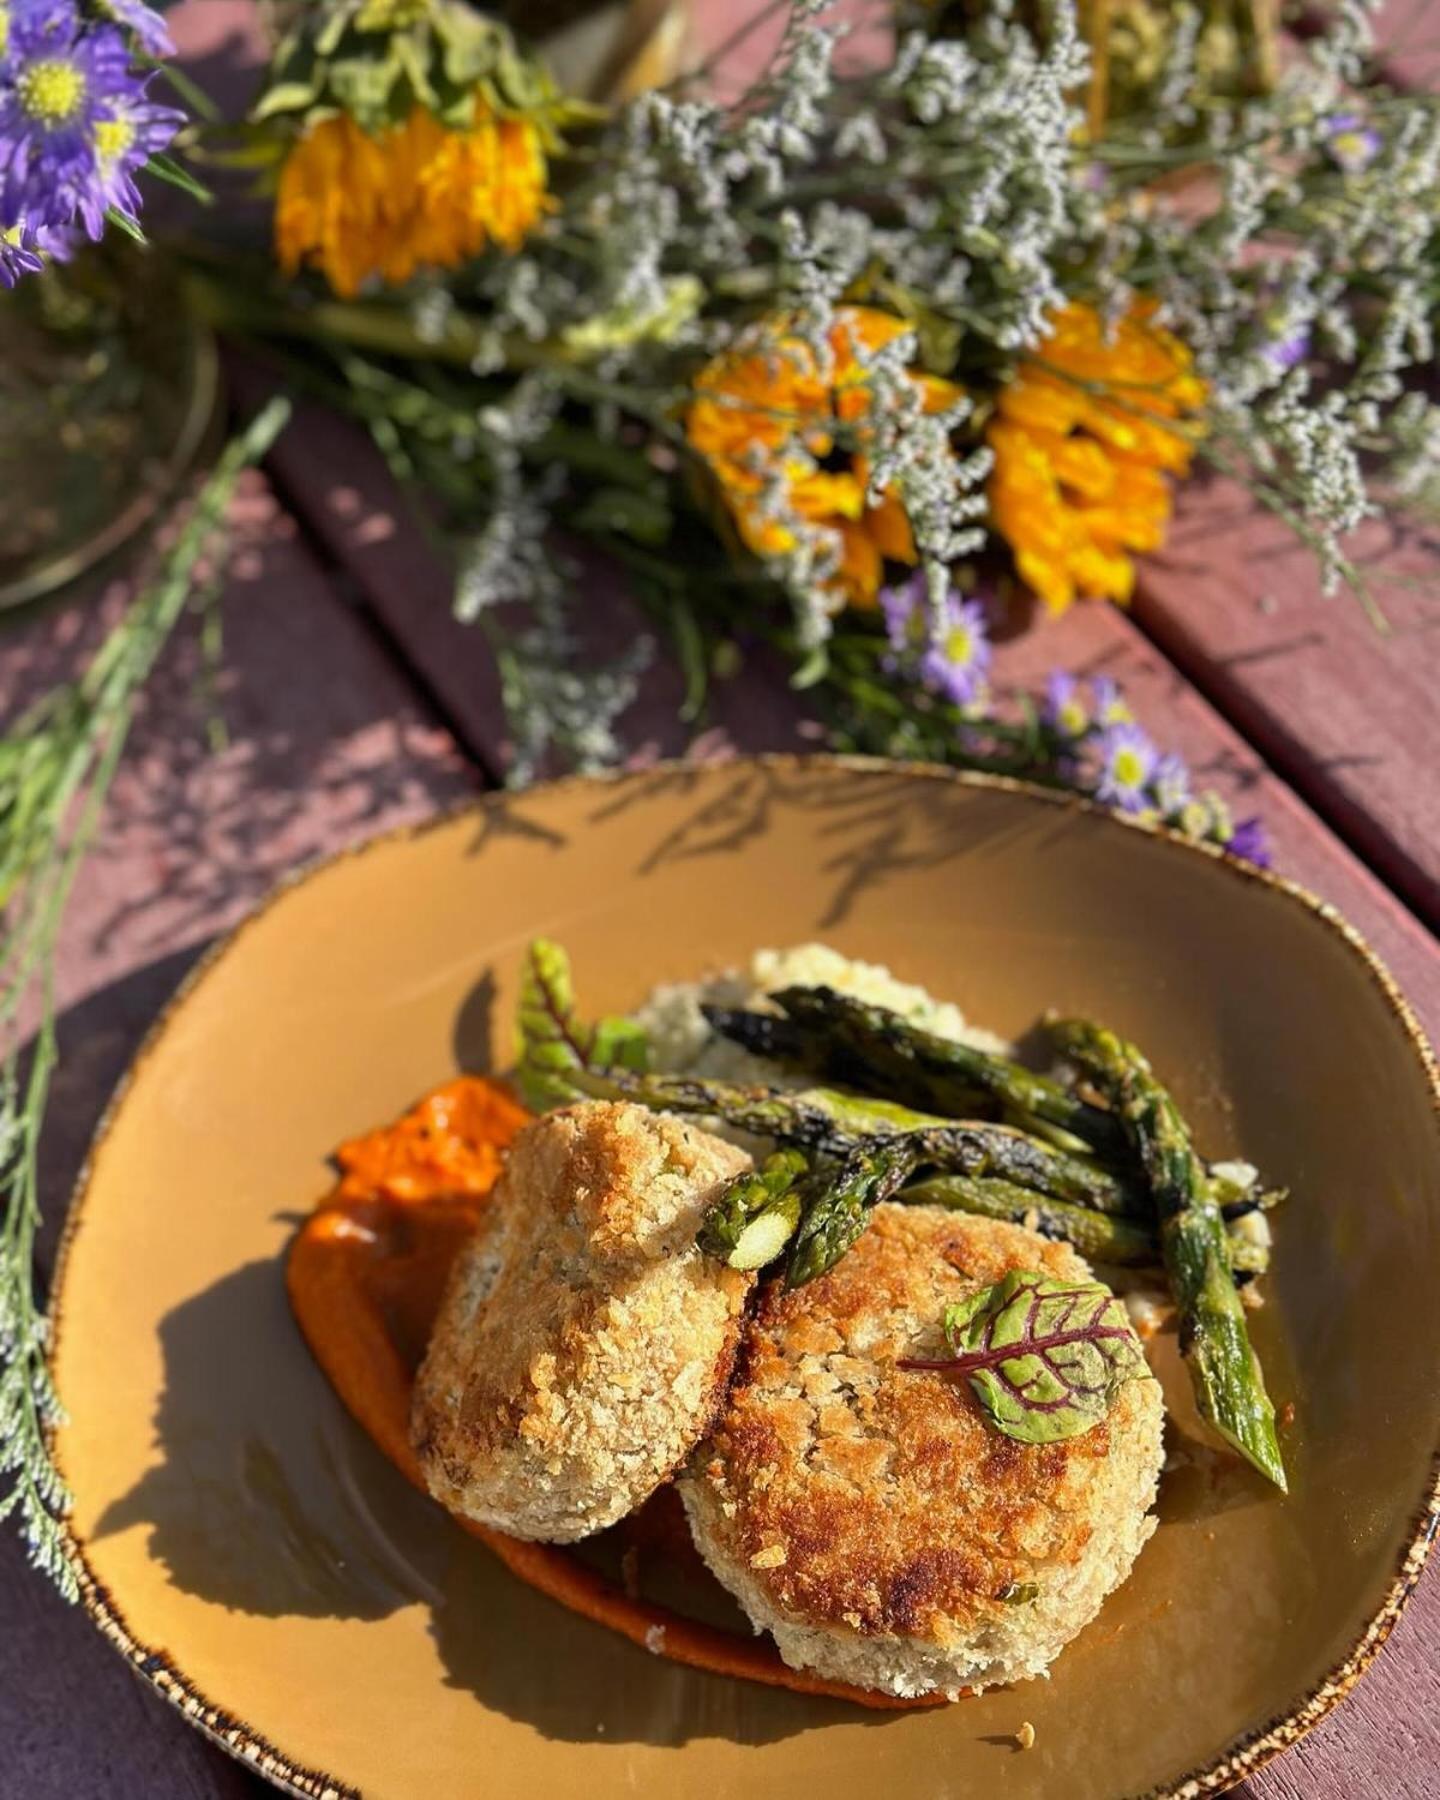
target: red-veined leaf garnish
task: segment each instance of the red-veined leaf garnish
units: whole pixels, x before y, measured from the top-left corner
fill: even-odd
[[[998,1283],[945,1310],[944,1332],[951,1354],[938,1359],[902,1358],[900,1368],[965,1374],[992,1423],[1006,1435],[1027,1443],[1055,1442],[1089,1430],[1105,1416],[1123,1382],[1149,1374],[1144,1353],[1120,1301],[1098,1282],[1063,1282],[1031,1270],[1012,1270]]]

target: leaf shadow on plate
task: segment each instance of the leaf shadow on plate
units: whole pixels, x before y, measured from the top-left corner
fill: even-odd
[[[1017,828],[1013,804],[1000,792],[988,798],[969,789],[964,808],[947,804],[948,784],[913,773],[868,772],[864,780],[836,780],[833,764],[781,760],[673,766],[630,775],[621,785],[599,787],[584,823],[599,829],[613,820],[659,806],[665,822],[653,843],[640,856],[634,873],[642,879],[675,862],[733,855],[787,824],[782,814],[813,820],[831,892],[816,929],[831,929],[844,922],[863,896],[896,876],[985,852],[1016,829],[1033,830],[1033,821]],[[546,829],[527,817],[528,796],[522,793],[487,802],[484,825],[469,850],[477,855],[498,836],[531,836],[546,842]],[[694,805],[675,821],[675,801],[694,798]],[[1070,827],[1071,815],[1056,809],[1055,831]]]

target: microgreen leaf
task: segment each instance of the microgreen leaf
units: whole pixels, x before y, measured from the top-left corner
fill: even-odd
[[[581,1097],[569,1077],[577,1070],[619,1068],[642,1074],[648,1067],[648,1046],[643,1028],[630,1019],[611,1015],[587,1026],[577,1016],[568,956],[560,945],[539,937],[528,945],[522,977],[518,1022],[518,1078],[527,1104],[540,1111]]]
[[[1089,1430],[1105,1416],[1124,1382],[1148,1374],[1143,1352],[1120,1301],[1098,1282],[1062,1282],[1034,1271],[1012,1270],[999,1282],[944,1310],[943,1331],[950,1355],[936,1359],[903,1359],[900,1367],[966,1374],[990,1421],[1006,1436],[1036,1444],[1062,1440]]]

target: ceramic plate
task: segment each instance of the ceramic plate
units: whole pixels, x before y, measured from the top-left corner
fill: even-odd
[[[1440,1171],[1434,1066],[1400,999],[1353,933],[1298,891],[1172,839],[1017,786],[873,764],[767,760],[572,782],[503,798],[342,857],[286,888],[214,954],[155,1031],[110,1117],[75,1205],[59,1285],[57,1380],[70,1419],[58,1438],[88,1606],[110,1639],[201,1726],[296,1792],[398,1800],[574,1794],[716,1800],[744,1794],[1095,1799],[1226,1787],[1312,1724],[1363,1670],[1414,1581],[1436,1502],[1434,1449],[1440,1436]],[[535,932],[568,946],[587,1011],[625,1009],[653,986],[816,936],[957,999],[977,1022],[1019,1034],[1048,1006],[1097,1014],[1139,1039],[1171,1080],[1210,1154],[1244,1154],[1291,1188],[1257,1340],[1279,1399],[1293,1401],[1290,1498],[1184,1471],[1166,1481],[1159,1528],[1128,1583],[1041,1680],[930,1712],[885,1714],[690,1672],[650,1656],[522,1587],[386,1464],[337,1404],[286,1311],[281,1261],[295,1222],[327,1187],[331,1146],[398,1111],[454,1070],[506,1065],[521,949]],[[1027,1719],[1037,1742],[1022,1754],[1012,1736]]]

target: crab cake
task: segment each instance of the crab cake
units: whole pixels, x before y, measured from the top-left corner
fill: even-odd
[[[415,1388],[411,1426],[428,1488],[448,1509],[523,1538],[569,1541],[602,1530],[633,1510],[682,1463],[713,1421],[731,1375],[745,1302],[753,1279],[704,1256],[695,1245],[697,1226],[718,1185],[750,1165],[744,1152],[675,1118],[630,1105],[588,1102],[541,1118],[518,1137],[491,1204],[451,1278]]]
[[[1161,1462],[1161,1390],[1152,1378],[1128,1380],[1103,1421],[1067,1441],[1032,1446],[1003,1435],[987,1420],[968,1380],[941,1372],[901,1370],[897,1358],[943,1355],[940,1325],[944,1308],[1019,1268],[1066,1279],[1091,1279],[1075,1251],[1022,1228],[926,1207],[883,1204],[865,1234],[829,1274],[794,1292],[768,1286],[744,1335],[734,1388],[713,1438],[700,1447],[680,1486],[695,1540],[706,1562],[793,1667],[907,1697],[1007,1682],[1041,1673],[1126,1575],[1155,1524],[1149,1515]]]

